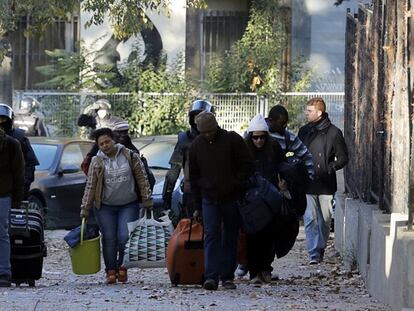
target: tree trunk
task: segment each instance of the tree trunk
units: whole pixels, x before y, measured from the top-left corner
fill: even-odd
[[[0,37],[0,45],[6,48],[7,52],[4,58],[1,62],[0,69],[0,102],[12,106],[12,98],[13,98],[12,94],[13,90],[12,69],[12,50],[11,45],[7,37]]]

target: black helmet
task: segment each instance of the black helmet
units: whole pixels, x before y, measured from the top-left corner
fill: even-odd
[[[0,104],[0,116],[3,116],[9,118],[11,121],[13,118],[13,111],[11,107],[5,104],[1,103]]]
[[[0,127],[7,133],[5,134],[10,134],[10,133],[12,129],[14,114],[14,113],[11,107],[5,104],[1,103],[0,104],[0,117],[6,117],[7,119],[6,121],[0,124]]]
[[[200,100],[200,99],[192,102],[191,108],[189,112],[189,122],[191,126],[195,129],[196,129],[195,120],[194,120],[196,115],[203,111],[214,113],[215,113],[213,105],[208,101],[206,100]]]
[[[205,100],[195,100],[194,102],[193,100],[191,107],[190,112],[197,111],[199,112],[204,111],[214,113],[214,108],[210,102]]]

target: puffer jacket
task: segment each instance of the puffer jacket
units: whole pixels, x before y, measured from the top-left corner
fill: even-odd
[[[81,206],[81,216],[88,216],[89,212],[93,205],[98,209],[100,209],[103,196],[104,164],[102,160],[96,156],[92,158],[88,173],[88,179],[85,188]],[[153,204],[151,196],[151,190],[145,170],[144,166],[138,154],[129,152],[131,151],[123,146],[121,151],[127,159],[132,170],[135,181],[136,189],[138,195],[141,199],[144,207],[148,208],[152,207]]]

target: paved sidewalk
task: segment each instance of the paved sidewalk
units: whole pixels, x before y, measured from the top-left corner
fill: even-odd
[[[105,285],[103,272],[90,276],[76,276],[71,271],[70,260],[65,242],[62,239],[66,231],[50,231],[46,232],[49,256],[45,260],[43,278],[37,281],[35,288],[24,287],[0,289],[0,310],[54,310],[163,310],[301,310],[391,310],[369,296],[360,277],[356,273],[343,271],[338,258],[335,254],[331,240],[325,256],[326,260],[323,264],[312,266],[307,265],[303,228],[293,249],[286,257],[274,262],[275,272],[280,275],[280,280],[258,288],[248,284],[247,279],[237,280],[238,290],[226,291],[220,288],[214,292],[208,292],[197,286],[177,287],[171,286],[166,269],[129,270],[130,280],[127,284]]]

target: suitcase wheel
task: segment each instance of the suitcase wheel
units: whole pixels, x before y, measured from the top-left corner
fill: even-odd
[[[174,278],[171,280],[172,285],[174,286],[178,286],[180,278],[180,275],[179,274],[175,274]]]

